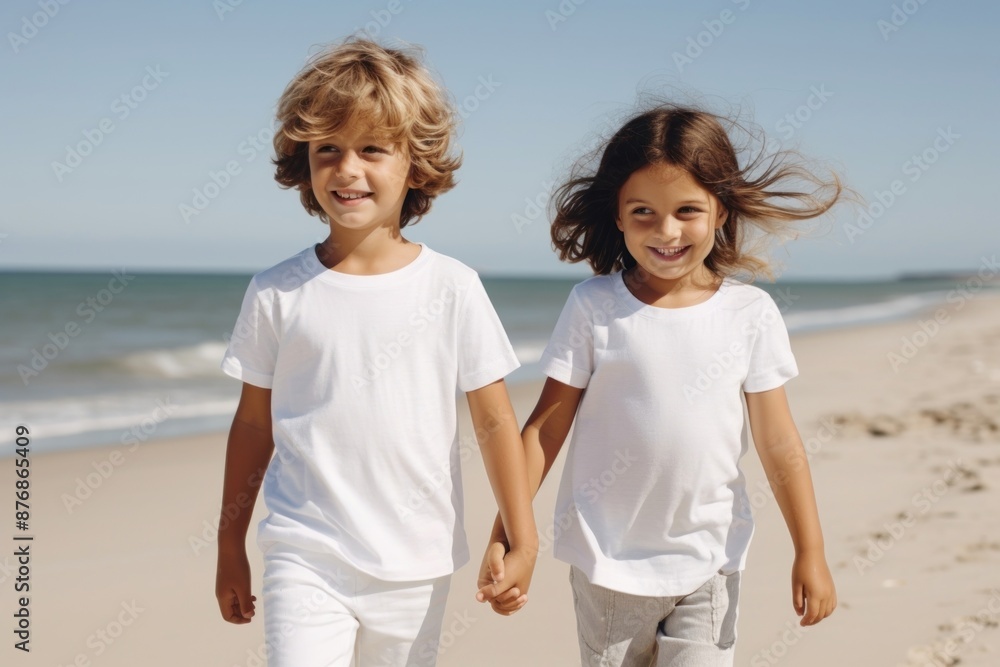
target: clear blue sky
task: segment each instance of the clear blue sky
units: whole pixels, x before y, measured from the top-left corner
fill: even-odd
[[[4,200],[0,215],[0,268],[257,271],[324,237],[325,226],[302,211],[296,193],[279,189],[266,154],[255,154],[246,139],[262,131],[266,140],[277,97],[311,52],[368,24],[385,44],[400,39],[425,47],[428,63],[467,112],[459,139],[465,157],[459,183],[409,235],[488,274],[587,274],[585,267],[560,265],[550,248],[544,214],[519,230],[511,219],[546,190],[616,114],[627,111],[640,91],[700,96],[714,106],[741,109],[785,147],[796,147],[835,166],[872,203],[898,179],[896,200],[851,244],[843,226],[856,223],[858,211],[845,208],[831,220],[829,235],[792,242],[776,255],[785,265],[784,278],[879,277],[906,271],[973,269],[1000,249],[996,210],[988,198],[996,193],[1000,55],[995,33],[1000,7],[992,2],[896,1],[882,0],[718,0],[707,2],[512,1],[500,3],[369,0],[349,3],[182,0],[173,2],[12,0],[1,5],[2,173]],[[241,171],[190,223],[178,211],[231,160]],[[88,141],[85,132],[101,141],[68,172],[52,163],[67,163],[67,147]],[[924,170],[906,162],[925,152],[936,161]],[[467,101],[484,79],[494,83],[474,105]],[[695,41],[704,45],[689,63],[676,61]],[[132,109],[119,100],[140,86]],[[798,111],[797,128],[783,118]],[[949,141],[935,139],[950,128]]]

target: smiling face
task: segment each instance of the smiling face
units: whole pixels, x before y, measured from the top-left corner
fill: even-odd
[[[619,191],[617,227],[623,232],[626,248],[647,275],[643,289],[654,299],[672,292],[677,293],[693,288],[703,289],[715,280],[704,263],[714,245],[715,231],[725,222],[726,212],[716,197],[695,181],[686,170],[664,164],[653,164],[634,171]]]
[[[356,123],[349,123],[333,135],[309,142],[309,167],[314,195],[330,220],[332,230],[334,226],[347,230],[363,230],[386,225],[399,229],[401,209],[410,186],[410,162],[405,147],[377,138],[370,127],[360,126]]]

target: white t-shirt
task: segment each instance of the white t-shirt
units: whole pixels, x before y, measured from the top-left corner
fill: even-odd
[[[582,569],[596,585],[636,595],[669,596],[689,594],[718,572],[729,573],[743,569],[754,525],[739,461],[748,445],[741,391],[759,392],[777,388],[798,373],[783,320],[773,299],[761,289],[728,278],[710,299],[689,307],[667,309],[646,305],[630,293],[619,273],[589,279],[573,288],[542,358],[543,373],[567,385],[585,389],[579,408],[556,503],[554,555]]]
[[[263,481],[263,495],[269,514],[258,526],[257,544],[263,551],[276,540],[312,551],[331,552],[366,573],[387,581],[421,580],[447,575],[468,562],[469,554],[463,523],[463,497],[459,463],[477,446],[473,437],[460,444],[457,434],[456,391],[470,392],[502,378],[520,365],[475,270],[422,244],[418,258],[398,270],[378,275],[351,275],[329,270],[319,262],[313,246],[254,276],[246,292],[241,312],[221,366],[226,374],[271,391],[271,408],[275,453]]]

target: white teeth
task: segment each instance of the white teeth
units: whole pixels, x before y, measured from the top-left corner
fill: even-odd
[[[342,193],[338,191],[335,191],[338,196],[345,199],[357,199],[369,196],[367,194],[349,193]]]
[[[656,252],[662,255],[669,256],[674,256],[678,255],[682,253],[686,250],[686,247],[678,249],[667,249],[653,248]]]

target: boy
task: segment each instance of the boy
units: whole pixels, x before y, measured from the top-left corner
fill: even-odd
[[[452,188],[460,159],[448,154],[455,118],[441,90],[414,56],[353,38],[315,57],[289,84],[277,106],[276,179],[283,187],[295,187],[306,210],[330,225],[329,238],[254,276],[221,368],[244,384],[229,436],[222,504],[247,508],[220,533],[216,592],[223,618],[232,623],[248,623],[254,614],[245,539],[260,477],[269,514],[258,526],[257,543],[264,553],[263,596],[266,646],[271,667],[330,665],[434,665],[451,574],[469,559],[462,519],[462,492],[455,398],[456,387],[466,393],[485,465],[510,542],[495,594],[516,594],[523,604],[538,547],[523,450],[503,378],[519,364],[477,274],[462,263],[404,239],[400,229],[427,213],[435,196]]]

